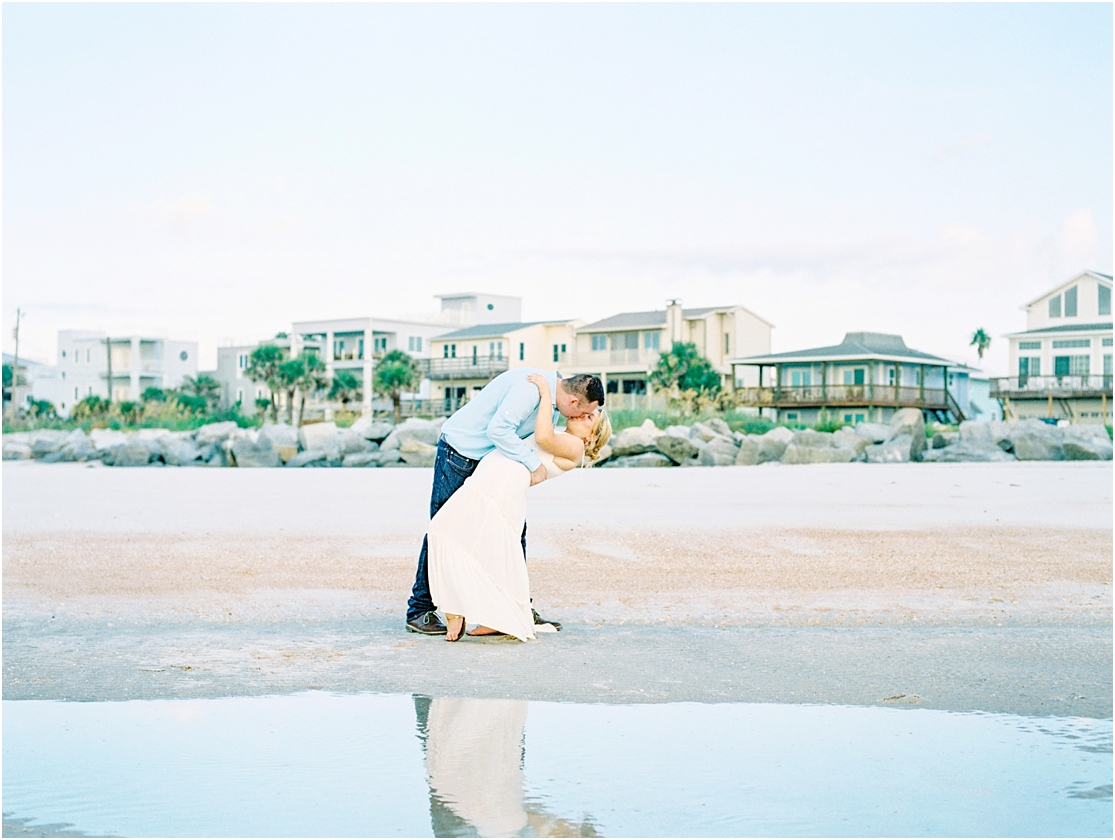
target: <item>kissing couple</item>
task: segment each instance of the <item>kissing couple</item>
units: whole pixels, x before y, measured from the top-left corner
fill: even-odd
[[[544,620],[533,610],[526,564],[526,489],[596,460],[611,434],[611,424],[603,409],[604,391],[600,378],[585,374],[562,378],[559,373],[523,367],[500,374],[443,424],[435,461],[428,533],[423,541],[407,613],[406,630],[456,641],[466,634],[466,621],[477,625],[467,636],[508,635],[523,641],[534,639],[536,629],[560,630],[560,624]],[[438,618],[438,608],[445,614],[445,624]],[[564,429],[555,426],[564,417]]]

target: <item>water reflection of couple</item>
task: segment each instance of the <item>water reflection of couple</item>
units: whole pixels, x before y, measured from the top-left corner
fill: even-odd
[[[536,629],[560,629],[560,625],[541,619],[532,607],[525,560],[526,550],[525,500],[527,488],[594,461],[612,432],[603,408],[604,390],[598,377],[583,374],[569,378],[529,368],[518,368],[500,375],[444,423],[436,457],[430,508],[431,522],[422,548],[406,621],[407,630],[457,641],[465,634],[466,621],[479,625],[467,635],[505,634],[523,640],[533,639]],[[554,429],[558,418],[565,417],[565,429]],[[439,608],[446,614],[445,625],[436,614]]]
[[[424,748],[429,789],[432,827],[435,836],[520,836],[529,827],[531,837],[595,837],[597,832],[589,819],[577,822],[550,815],[539,803],[527,800],[524,788],[524,731],[528,705],[526,701],[455,698],[431,698],[414,696],[419,738]]]

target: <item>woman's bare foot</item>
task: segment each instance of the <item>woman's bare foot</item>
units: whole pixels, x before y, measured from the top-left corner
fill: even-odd
[[[497,635],[504,635],[502,632],[483,625],[480,625],[468,632],[468,635],[474,636]]]
[[[446,625],[447,631],[446,636],[446,640],[451,642],[456,641],[465,633],[465,616],[446,616]]]

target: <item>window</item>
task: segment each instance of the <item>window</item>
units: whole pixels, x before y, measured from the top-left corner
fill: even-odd
[[[1074,286],[1064,292],[1064,315],[1067,317],[1073,317],[1077,316],[1077,287]]]
[[[1098,288],[1098,315],[1111,315],[1111,288],[1101,284]]]
[[[895,383],[895,368],[888,368],[888,384],[893,386]]]
[[[373,336],[373,349],[375,353],[385,353],[387,350],[387,336]]]
[[[66,354],[67,355],[65,350],[63,350],[61,354],[63,358],[66,358]]]
[[[472,364],[477,366],[478,362],[478,347],[474,344],[472,347]]]
[[[644,333],[644,349],[658,351],[660,348],[660,331],[650,332]]]
[[[1106,378],[1112,376],[1112,354],[1105,354],[1103,357],[1103,374]]]
[[[1069,356],[1069,376],[1088,376],[1090,373],[1090,356],[1086,355]]]
[[[449,358],[449,345],[447,345],[449,344],[443,345],[443,358]]]
[[[91,361],[91,350],[87,348],[86,353],[86,361],[87,363]]]
[[[449,358],[456,358],[457,344],[451,344],[448,346],[449,354]]]
[[[248,354],[238,354],[238,370],[244,370],[248,366],[249,356]]]
[[[408,339],[408,351],[413,352],[422,352],[422,336],[410,336]]]
[[[845,413],[843,417],[845,423],[850,423],[854,422],[853,419],[853,414],[849,413]]]
[[[362,337],[358,339],[358,358],[363,359],[365,355],[365,339]]]
[[[1020,341],[1018,346],[1020,350],[1040,350],[1042,345],[1042,341]]]
[[[800,418],[797,412],[787,412],[786,417],[787,421],[796,421]]]
[[[639,334],[636,332],[625,332],[623,333],[617,333],[613,334],[613,349],[619,349],[638,350],[638,340]]]
[[[1048,310],[1048,314],[1050,318],[1061,317],[1061,296],[1059,295],[1049,299]]]
[[[75,385],[74,392],[74,399],[77,400],[79,399],[79,388]]]
[[[561,353],[564,354],[567,352],[567,345],[563,343],[562,345],[561,343]]]
[[[1062,349],[1087,348],[1091,346],[1090,339],[1068,339],[1064,340],[1054,340],[1052,344],[1054,349]]]
[[[646,384],[644,379],[624,379],[622,382],[623,394],[646,394]]]
[[[181,361],[185,361],[188,359],[188,355],[187,351],[183,350],[179,353],[179,357]]]
[[[555,363],[559,361],[559,344],[554,344],[552,348],[552,361]]]
[[[857,413],[855,416],[855,422],[858,423],[864,422],[865,418],[865,414]]]
[[[843,381],[845,385],[863,385],[865,380],[865,370],[861,368],[857,368],[843,371]]]
[[[343,340],[334,340],[333,347],[333,356],[335,360],[341,358],[344,346]]]
[[[518,357],[520,361],[523,361],[525,357],[525,343],[519,343],[519,355]]]
[[[243,389],[237,389],[236,400],[237,404],[242,404],[243,400]]]
[[[496,351],[498,359],[503,360],[503,346],[502,342],[497,342]]]
[[[256,389],[256,399],[265,399],[264,388],[260,387]]]
[[[1020,379],[1030,376],[1041,376],[1040,357],[1020,357],[1018,361],[1019,365],[1018,374]]]
[[[592,351],[602,351],[606,350],[606,335],[602,334],[592,334],[591,339],[592,343],[591,347]]]
[[[1102,347],[1112,347],[1112,338],[1102,338]]]
[[[730,334],[726,333],[724,335],[724,354],[727,355],[730,353]]]
[[[619,384],[618,380],[611,379],[607,381],[606,386],[606,393],[614,394],[618,392],[618,388]]]

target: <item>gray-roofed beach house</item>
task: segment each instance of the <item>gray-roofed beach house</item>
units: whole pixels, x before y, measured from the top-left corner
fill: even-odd
[[[778,421],[811,424],[831,419],[849,422],[884,422],[898,409],[908,407],[920,408],[943,419],[965,420],[967,412],[955,395],[961,391],[958,380],[968,378],[965,370],[946,359],[907,347],[901,336],[869,332],[851,332],[837,345],[783,353],[732,358],[731,365],[736,372],[737,398],[740,405],[773,410]],[[748,386],[741,375],[744,370],[756,371],[757,384]],[[949,388],[950,369],[954,388]]]

